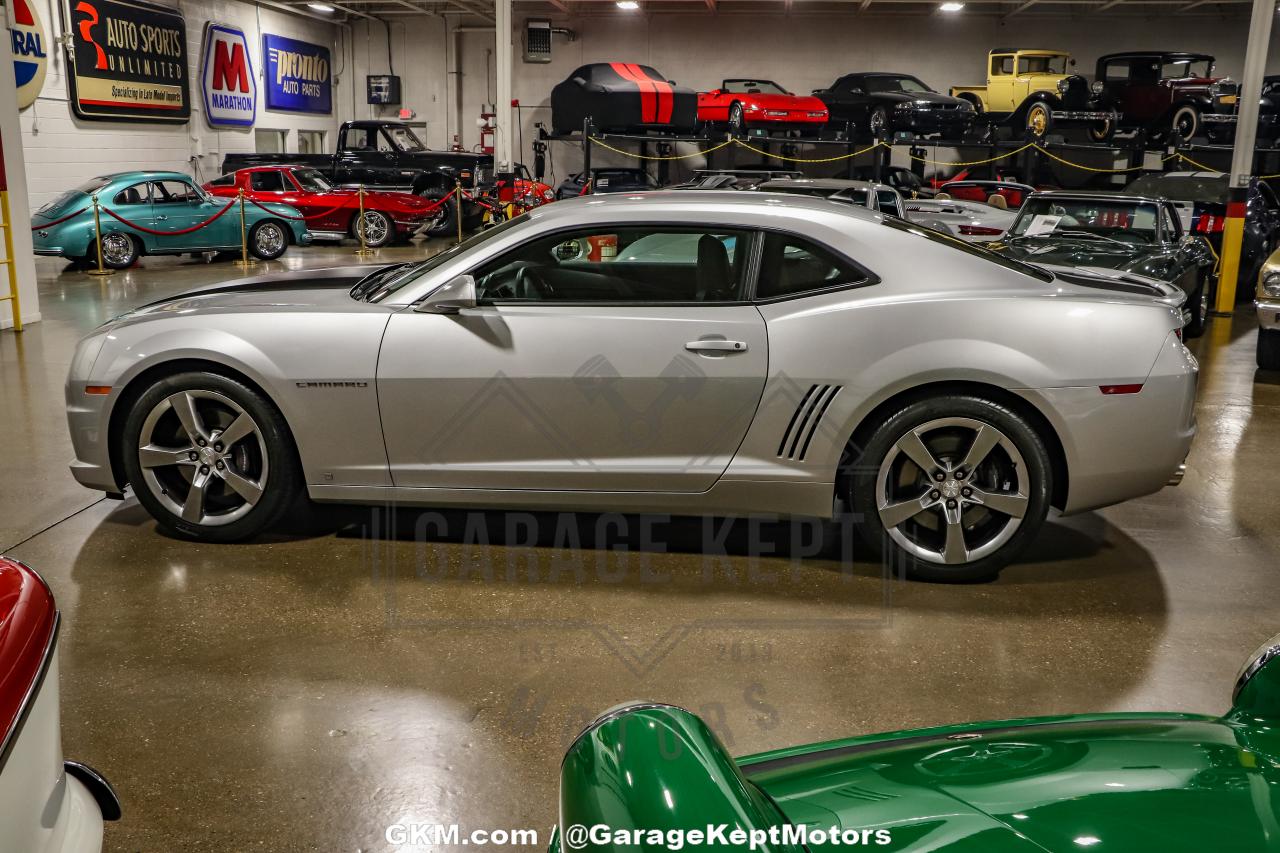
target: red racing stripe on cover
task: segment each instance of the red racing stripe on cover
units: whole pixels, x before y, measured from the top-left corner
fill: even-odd
[[[610,63],[610,67],[618,74],[625,79],[636,84],[640,91],[641,99],[641,123],[650,124],[657,122],[657,93],[651,81],[644,75],[632,71],[636,66],[623,63]]]
[[[672,118],[674,99],[672,86],[667,81],[651,78],[639,65],[631,65],[630,67],[636,75],[650,83],[654,88],[657,95],[657,110],[656,121],[663,124],[669,124]]]

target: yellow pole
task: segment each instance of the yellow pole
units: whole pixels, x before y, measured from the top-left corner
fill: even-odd
[[[7,191],[0,190],[0,215],[3,219],[0,226],[5,232],[4,242],[6,251],[5,259],[0,262],[8,267],[9,289],[9,295],[5,297],[0,297],[0,301],[10,301],[14,332],[22,332],[22,326],[16,266],[14,262],[14,251],[12,235],[12,224]]]
[[[375,253],[367,247],[364,218],[365,210],[363,202],[366,191],[362,183],[358,188],[358,216],[356,230],[360,245],[355,254],[361,257],[368,256]]]
[[[463,240],[463,215],[461,186],[460,181],[455,180],[455,190],[454,195],[456,215],[456,220],[457,242],[460,244]]]
[[[1218,285],[1214,309],[1216,313],[1230,315],[1234,312],[1237,287],[1240,270],[1241,249],[1245,225],[1244,217],[1246,202],[1240,198],[1243,194],[1232,187],[1229,191],[1226,222],[1224,226]],[[1255,282],[1244,282],[1244,287],[1253,287]]]
[[[114,270],[106,269],[104,265],[102,251],[102,238],[100,224],[100,205],[96,194],[93,194],[92,201],[94,212],[95,240],[97,263],[97,269],[87,271],[88,275],[101,276],[108,276],[114,274]]]
[[[256,265],[256,261],[249,258],[247,247],[247,224],[245,200],[245,194],[243,188],[240,188],[237,193],[239,201],[240,213],[240,224],[242,251],[242,258],[235,264],[241,268],[246,269]]]

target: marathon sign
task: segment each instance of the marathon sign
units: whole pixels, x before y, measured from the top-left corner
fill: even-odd
[[[267,109],[287,111],[331,114],[332,108],[331,53],[327,47],[272,34],[263,34],[263,53],[266,63],[265,86],[265,104]]]
[[[70,24],[67,44],[70,95],[74,113],[82,119],[184,123],[190,118],[188,66],[185,19],[179,11],[140,0],[67,0]]]
[[[256,118],[257,80],[252,67],[247,39],[243,31],[233,26],[209,22],[205,29],[201,78],[206,118],[211,126],[252,127]]]

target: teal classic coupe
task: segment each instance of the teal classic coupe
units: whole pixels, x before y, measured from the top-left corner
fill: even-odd
[[[93,199],[98,199],[103,265],[115,269],[129,268],[141,255],[241,250],[241,224],[238,200],[215,198],[180,172],[132,171],[96,177],[67,192],[37,210],[31,220],[35,254],[61,256],[82,264],[97,264]],[[290,244],[307,245],[313,240],[298,210],[286,204],[245,202],[245,226],[248,250],[257,258],[268,260],[280,257]]]
[[[703,721],[688,712],[661,704],[632,704],[607,711],[578,737],[562,762],[559,828],[551,842],[551,851],[749,850],[788,853],[848,850],[925,850],[952,853],[1059,853],[1063,851],[1258,852],[1280,850],[1280,641],[1277,635],[1250,658],[1238,676],[1230,710],[1223,717],[1175,713],[1112,713],[983,722],[867,736],[776,751],[733,760]]]

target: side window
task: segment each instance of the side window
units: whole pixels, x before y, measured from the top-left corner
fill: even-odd
[[[230,187],[235,185],[235,177],[234,173],[221,176],[208,182],[208,185],[219,187]]]
[[[396,146],[391,141],[384,132],[377,134],[376,138],[377,142],[377,150],[380,152],[394,152],[398,150]]]
[[[152,181],[152,199],[155,204],[188,204],[203,201],[203,199],[189,183],[176,180]]]
[[[148,189],[148,185],[144,182],[126,188],[117,193],[113,200],[113,205],[135,205],[149,202]]]
[[[349,150],[374,150],[375,146],[373,139],[371,130],[367,128],[349,128],[346,133],[345,138],[345,148]]]
[[[883,212],[896,216],[900,218],[904,215],[899,202],[897,193],[889,190],[879,190],[877,192],[879,209]]]
[[[1105,65],[1101,78],[1106,81],[1121,82],[1128,81],[1130,74],[1130,63],[1126,60],[1118,60]]]
[[[549,235],[519,246],[475,271],[478,298],[491,301],[598,302],[668,303],[673,302],[730,302],[742,299],[743,277],[751,242],[749,232],[732,229],[635,227],[602,225],[589,229]]]
[[[277,170],[261,171],[251,173],[250,182],[252,190],[265,192],[284,191],[285,187],[281,172]]]
[[[1176,241],[1182,237],[1180,225],[1177,218],[1168,205],[1161,205],[1161,228],[1165,236],[1165,240],[1171,242]]]
[[[766,299],[789,296],[868,281],[867,274],[849,262],[827,249],[798,236],[768,233],[764,238],[759,280],[757,287],[757,298]]]
[[[999,55],[991,57],[991,68],[990,72],[991,76],[1006,76],[1013,73],[1014,59],[1013,55]]]

